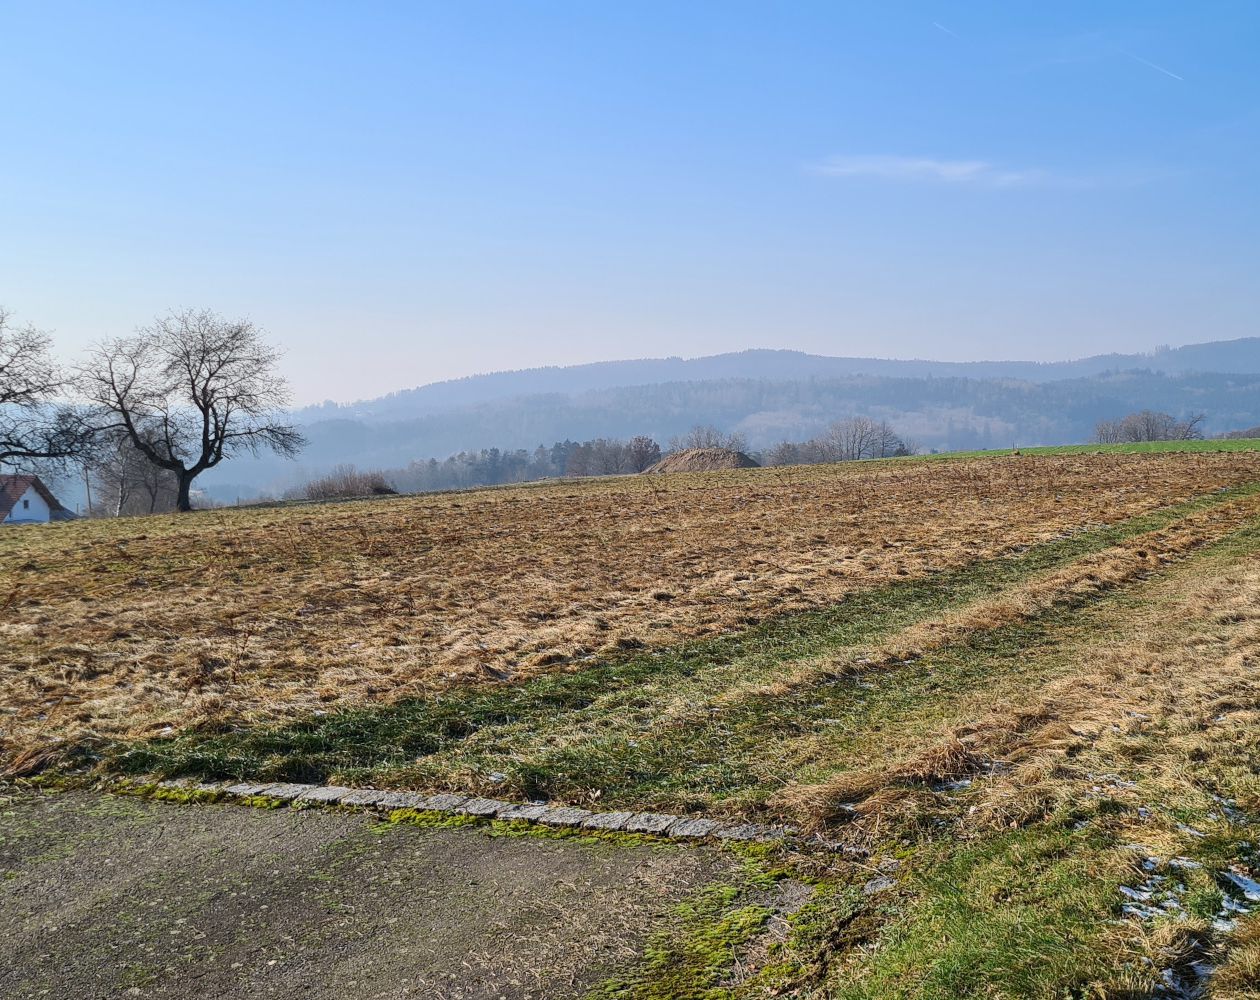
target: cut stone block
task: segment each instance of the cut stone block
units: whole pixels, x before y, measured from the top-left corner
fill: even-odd
[[[449,812],[459,810],[465,803],[470,801],[468,797],[451,794],[439,794],[424,799],[421,805],[415,807],[430,811]]]
[[[497,815],[512,805],[504,801],[477,797],[469,799],[455,808],[457,812],[468,815],[489,817]]]
[[[546,825],[568,827],[580,825],[593,814],[589,811],[575,807],[556,807],[550,809],[537,821]]]
[[[340,800],[340,805],[354,807],[365,807],[378,805],[380,801],[387,793],[372,789],[358,789],[349,791]]]
[[[261,794],[264,789],[271,786],[266,783],[239,783],[230,785],[225,789],[226,793],[233,796],[246,797]]]
[[[663,834],[680,821],[679,817],[665,814],[647,813],[639,813],[631,816],[622,829],[628,832]]]
[[[381,792],[377,800],[376,807],[384,809],[420,809],[425,808],[426,797],[415,793],[405,792]]]
[[[627,822],[633,817],[633,813],[616,811],[618,812],[595,813],[581,823],[583,827],[592,829],[609,830],[623,830]]]
[[[298,797],[299,801],[326,804],[334,804],[340,802],[344,797],[352,792],[350,788],[338,786],[319,786],[309,790]]]
[[[550,811],[551,807],[544,805],[510,805],[508,808],[498,813],[498,818],[505,820],[519,820],[538,821]]]
[[[318,787],[308,784],[286,783],[275,783],[264,787],[258,794],[271,798],[287,801],[293,801],[306,792]]]
[[[669,836],[676,837],[703,838],[712,834],[721,824],[716,821],[708,819],[681,819],[669,828]]]
[[[712,835],[722,840],[750,841],[758,839],[761,835],[764,828],[751,824],[722,824],[712,831]]]

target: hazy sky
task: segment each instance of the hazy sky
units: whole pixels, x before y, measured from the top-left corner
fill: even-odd
[[[298,400],[352,399],[477,371],[627,357],[706,354],[757,346],[882,356],[1055,358],[1255,334],[1260,307],[1260,3],[1239,2],[747,3],[211,3],[0,3],[0,304],[55,334],[66,355],[99,336],[124,333],[170,307],[203,306],[253,318],[283,344]]]

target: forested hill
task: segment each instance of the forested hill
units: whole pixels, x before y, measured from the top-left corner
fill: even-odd
[[[400,468],[411,462],[479,448],[532,449],[558,441],[647,434],[663,444],[697,424],[711,424],[726,432],[741,432],[754,449],[811,437],[839,418],[858,414],[884,419],[923,448],[945,450],[1084,442],[1090,440],[1097,422],[1149,407],[1180,415],[1204,412],[1203,430],[1209,434],[1260,424],[1260,374],[1164,374],[1147,370],[1108,373],[1054,381],[995,378],[855,376],[792,378],[722,378],[527,395],[461,406],[403,419],[357,419],[341,415],[304,424],[310,444],[298,462],[240,458],[203,477],[213,494],[223,499],[279,491],[347,462],[362,468]]]
[[[753,350],[692,359],[673,358],[618,361],[491,373],[429,384],[374,399],[348,404],[326,404],[298,411],[298,419],[304,423],[343,418],[371,421],[397,421],[500,400],[543,394],[572,395],[605,389],[665,383],[742,379],[781,381],[846,378],[859,375],[907,378],[1015,379],[1038,382],[1085,378],[1111,372],[1141,370],[1171,374],[1198,373],[1260,373],[1260,337],[1211,342],[1138,354],[1106,354],[1078,360],[1046,363],[1019,361],[952,362],[821,356],[786,350]]]

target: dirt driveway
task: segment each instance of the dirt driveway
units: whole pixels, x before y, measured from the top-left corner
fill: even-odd
[[[577,995],[636,957],[654,925],[681,898],[730,867],[732,860],[708,849],[673,845],[633,846],[525,837],[494,837],[479,829],[424,829],[402,825],[382,829],[365,817],[322,810],[276,811],[228,805],[174,805],[81,792],[55,794],[20,792],[0,796],[0,996],[8,998],[207,998],[553,998]]]

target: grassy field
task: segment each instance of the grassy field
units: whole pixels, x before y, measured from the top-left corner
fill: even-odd
[[[0,728],[1,753],[60,739],[114,738],[310,717],[313,713],[436,693],[485,681],[510,683],[614,660],[627,650],[669,647],[803,611],[832,607],[849,595],[897,581],[925,578],[1256,479],[1260,455],[1248,452],[1175,456],[1007,456],[955,462],[893,462],[671,477],[639,477],[399,499],[70,524],[0,535],[1,703],[15,710]]]
[[[1215,439],[1172,441],[1158,441],[1100,445],[1088,444],[1025,447],[1018,449],[1019,453],[1030,455],[1144,454],[1244,452],[1260,450],[1260,439]],[[960,459],[1011,454],[1009,449],[998,450],[944,453],[932,455],[916,456],[917,459]]]
[[[790,822],[821,835],[835,850],[792,849],[758,859],[765,879],[787,871],[816,890],[770,947],[760,944],[759,912],[740,891],[689,903],[670,932],[599,996],[1059,997],[1176,995],[1255,996],[1260,966],[1260,921],[1250,916],[1260,824],[1260,454],[1235,450],[1005,455],[547,485],[464,494],[55,526],[0,534],[0,578],[13,583],[0,623],[0,749],[11,776],[47,771],[325,780]]]

